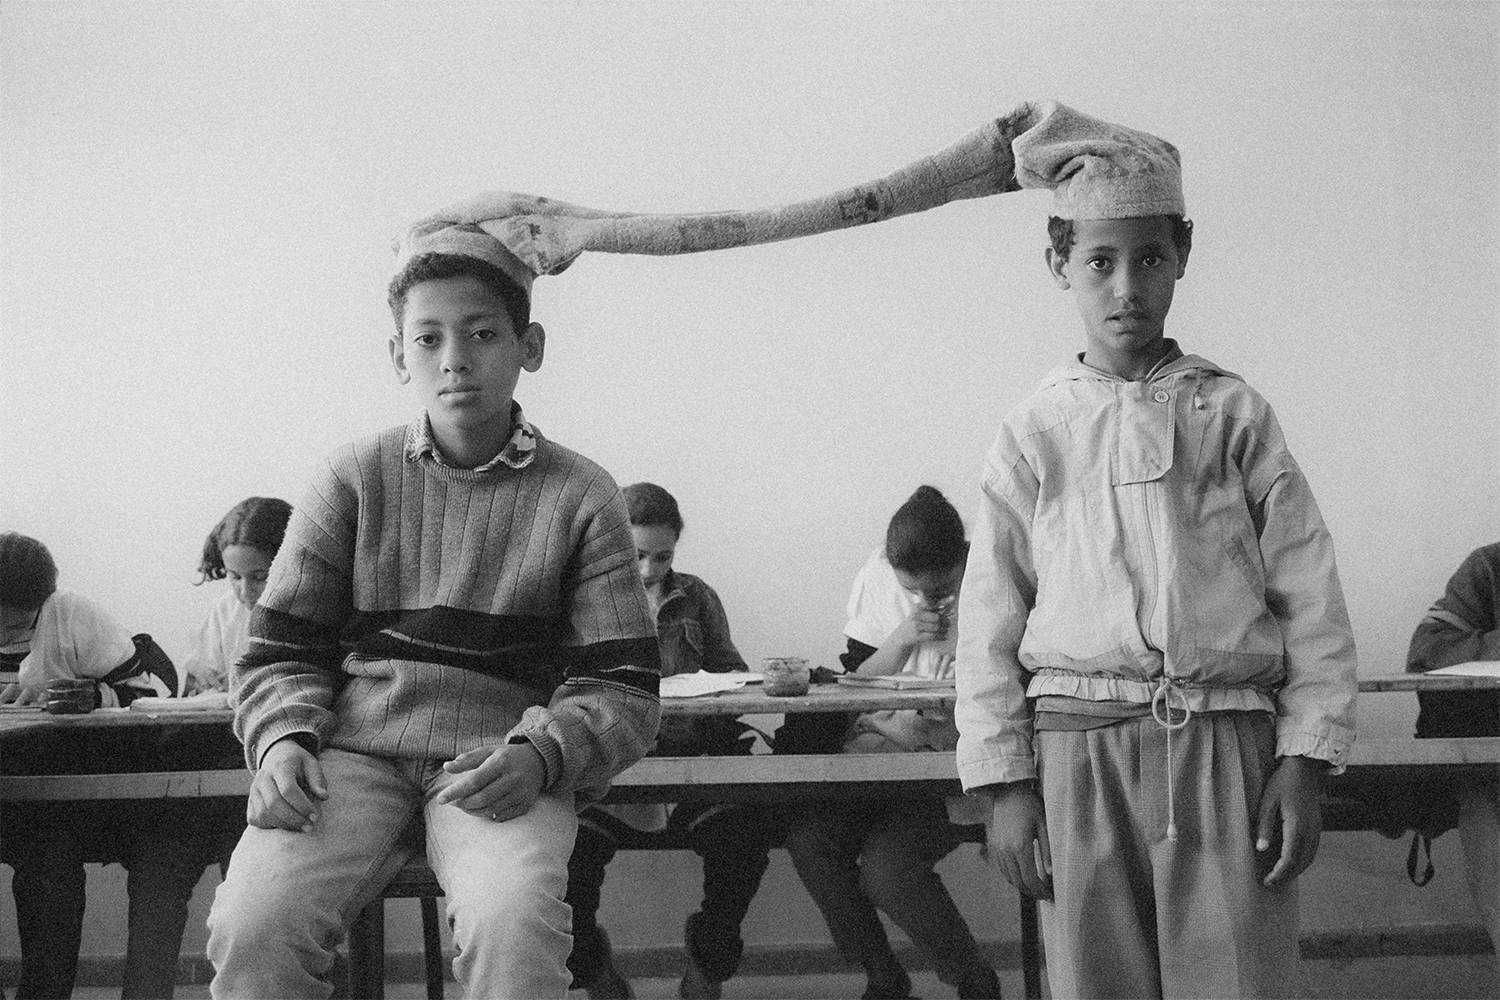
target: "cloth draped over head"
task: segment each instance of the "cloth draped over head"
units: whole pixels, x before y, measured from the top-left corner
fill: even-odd
[[[851,187],[826,196],[758,210],[679,214],[648,214],[595,210],[539,196],[502,191],[483,192],[460,201],[413,224],[396,242],[398,269],[417,256],[438,253],[476,257],[498,267],[529,293],[535,276],[560,273],[585,251],[658,255],[672,255],[768,243],[876,222],[927,210],[951,202],[1035,187],[1054,190],[1054,214],[1069,219],[1105,219],[1184,213],[1179,154],[1170,143],[1151,135],[1091,117],[1052,101],[1023,103],[1007,115],[971,131],[951,145],[875,181]]]

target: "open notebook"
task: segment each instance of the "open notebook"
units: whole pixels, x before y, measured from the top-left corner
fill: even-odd
[[[1500,661],[1473,661],[1427,671],[1427,676],[1459,676],[1500,677]]]

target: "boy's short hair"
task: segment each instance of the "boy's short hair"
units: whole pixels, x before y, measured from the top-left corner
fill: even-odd
[[[17,609],[30,610],[40,608],[56,590],[57,568],[48,548],[39,540],[14,532],[0,533],[0,605]]]
[[[512,278],[497,267],[477,258],[456,254],[430,253],[412,257],[393,278],[388,288],[388,300],[399,335],[401,331],[407,294],[417,284],[426,281],[466,276],[474,277],[502,300],[517,336],[524,333],[530,322],[530,297]]]
[[[653,483],[641,482],[624,487],[622,491],[627,503],[630,523],[634,526],[659,526],[671,528],[676,535],[681,536],[684,525],[676,500],[667,490]]]
[[[1075,241],[1075,229],[1074,220],[1051,216],[1048,220],[1048,233],[1053,251],[1062,260],[1067,261]],[[1190,251],[1192,243],[1193,222],[1181,215],[1168,215],[1164,216],[1172,226],[1172,238],[1180,258],[1186,257]]]
[[[957,511],[938,489],[924,484],[895,512],[888,526],[885,547],[886,558],[894,569],[910,573],[948,570],[966,561],[968,549],[963,523]]]
[[[251,497],[238,504],[226,514],[206,538],[199,566],[200,582],[224,579],[226,573],[223,561],[223,551],[231,546],[244,545],[257,549],[273,558],[282,544],[292,509],[290,504],[278,498]]]

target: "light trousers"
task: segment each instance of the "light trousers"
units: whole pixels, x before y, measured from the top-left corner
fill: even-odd
[[[1274,768],[1274,720],[1264,712],[1225,712],[1196,716],[1173,734],[1169,762],[1165,730],[1149,716],[1086,731],[1038,731],[1035,747],[1052,855],[1054,901],[1040,906],[1051,995],[1056,998],[1093,997],[1282,997],[1295,995],[1299,962],[1297,884],[1267,889],[1261,881],[1279,855],[1279,842],[1266,852],[1255,851],[1255,824],[1261,793]],[[1178,840],[1168,840],[1169,783]]]
[[[442,771],[441,762],[399,761],[330,749],[319,754],[329,793],[312,833],[248,828],[234,852],[227,880],[219,887],[209,918],[208,954],[217,971],[210,990],[215,998],[328,997],[334,953],[354,915],[377,895],[415,850],[407,831],[420,811],[424,821],[427,858],[445,892],[448,921],[458,953],[452,968],[465,996],[484,998],[563,998],[571,981],[565,965],[571,947],[570,912],[566,903],[567,867],[577,827],[572,794],[544,794],[526,815],[499,823],[432,800],[455,777]]]

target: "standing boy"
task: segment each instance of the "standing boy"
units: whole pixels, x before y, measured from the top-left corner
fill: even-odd
[[[983,470],[982,499],[962,591],[957,664],[960,775],[967,790],[989,801],[989,850],[1010,882],[1040,898],[1053,996],[1283,996],[1295,991],[1298,913],[1294,879],[1313,860],[1320,831],[1319,797],[1325,772],[1341,767],[1353,738],[1354,647],[1328,532],[1268,404],[1239,377],[1181,349],[1164,335],[1164,322],[1192,244],[1174,146],[1051,103],[1012,145],[1019,185],[1056,191],[1046,262],[1057,286],[1074,294],[1088,342],[1077,361],[1058,368],[1004,421]]]
[[[444,889],[456,948],[454,971],[467,996],[562,997],[569,986],[570,914],[564,898],[577,804],[601,797],[612,777],[647,752],[656,733],[658,663],[654,624],[637,572],[625,503],[616,484],[600,466],[542,436],[512,399],[519,375],[542,365],[545,334],[529,315],[532,272],[479,228],[431,223],[407,233],[389,296],[398,329],[388,347],[398,378],[421,392],[424,416],[334,452],[298,504],[251,624],[250,648],[231,675],[237,729],[254,774],[246,830],[209,918],[214,997],[328,996],[327,974],[346,925],[412,854],[402,835],[419,819],[425,825],[425,853]]]

